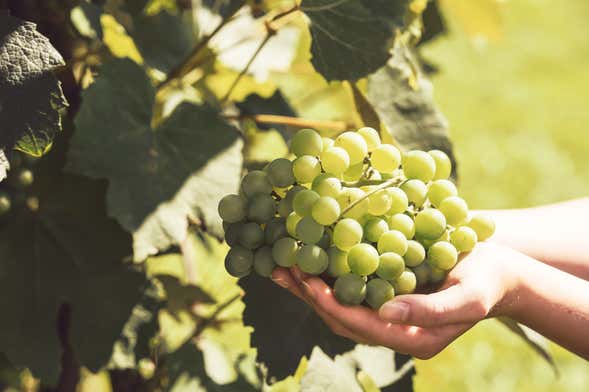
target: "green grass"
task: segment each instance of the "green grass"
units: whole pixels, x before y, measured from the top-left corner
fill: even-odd
[[[451,33],[427,45],[422,53],[440,67],[440,73],[433,78],[438,104],[449,120],[459,162],[460,190],[473,208],[509,208],[530,206],[589,195],[589,76],[588,24],[589,2],[582,0],[559,3],[547,0],[521,0],[507,2],[502,6],[503,38],[483,46],[475,44],[456,27]],[[417,391],[574,391],[589,390],[589,363],[555,345],[550,345],[562,375],[557,380],[547,365],[517,338],[493,321],[486,321],[467,333],[441,354],[428,361],[418,361]]]

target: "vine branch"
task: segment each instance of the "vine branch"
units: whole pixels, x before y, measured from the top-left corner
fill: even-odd
[[[229,115],[223,116],[229,120],[240,120],[251,119],[258,123],[273,124],[288,125],[299,128],[329,129],[335,131],[342,132],[350,128],[350,124],[343,121],[319,120],[313,120],[296,117],[270,114],[246,114],[242,115]]]

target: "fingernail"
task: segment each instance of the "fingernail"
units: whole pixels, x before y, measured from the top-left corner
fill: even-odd
[[[315,299],[315,293],[313,289],[311,287],[306,281],[302,280],[301,283],[302,290],[303,290],[306,296],[310,299],[314,301]]]
[[[379,311],[379,315],[382,319],[393,322],[403,322],[407,320],[409,315],[409,304],[401,302],[397,302],[395,303],[391,303],[385,304],[381,307]]]
[[[288,288],[288,283],[282,279],[280,278],[272,278],[272,281],[283,288]]]

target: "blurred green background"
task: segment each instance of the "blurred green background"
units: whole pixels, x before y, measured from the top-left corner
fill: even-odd
[[[500,3],[497,14],[483,13],[480,21],[473,20],[468,24],[462,24],[463,14],[469,10],[457,1],[441,2],[447,7],[445,14],[450,32],[425,45],[422,50],[423,56],[439,67],[439,72],[433,76],[437,104],[449,120],[460,169],[460,190],[473,208],[506,208],[525,207],[589,195],[589,109],[589,79],[586,74],[589,63],[589,25],[585,22],[589,11],[589,2],[585,0],[558,2],[547,0],[519,0]],[[494,321],[486,321],[471,330],[439,355],[429,361],[417,361],[416,391],[589,391],[589,363],[555,345],[550,345],[562,376],[556,378],[547,364],[520,340]]]

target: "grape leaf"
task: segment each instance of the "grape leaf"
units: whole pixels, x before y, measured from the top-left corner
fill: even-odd
[[[301,391],[308,391],[339,392],[363,392],[356,378],[356,368],[353,361],[348,361],[341,357],[337,357],[334,361],[319,348],[315,346],[310,357],[307,370],[303,376],[301,382]]]
[[[312,63],[316,70],[328,80],[357,80],[375,71],[386,63],[390,56],[389,45],[394,37],[396,29],[403,26],[410,1],[406,0],[393,1],[387,0],[302,0],[301,9],[309,18],[310,22]]]
[[[83,104],[75,121],[77,129],[72,138],[66,169],[93,178],[104,178],[109,180],[107,203],[109,215],[116,218],[123,227],[134,234],[135,260],[142,260],[147,256],[182,240],[186,234],[188,215],[201,220],[206,230],[219,237],[222,233],[221,223],[216,210],[217,202],[226,194],[237,191],[242,164],[241,141],[235,128],[231,127],[211,106],[182,103],[156,128],[151,127],[151,120],[155,91],[141,67],[127,59],[120,59],[103,66],[97,81],[83,93]],[[107,128],[101,122],[104,117],[110,119]],[[109,160],[103,159],[107,151]]]
[[[332,356],[349,351],[354,348],[355,343],[347,339],[337,336],[331,331],[308,305],[285,290],[279,287],[270,280],[261,278],[257,276],[250,276],[240,280],[239,283],[245,293],[243,300],[246,306],[243,317],[245,324],[254,328],[251,337],[251,343],[258,351],[258,360],[268,366],[268,374],[270,378],[280,379],[292,374],[296,369],[302,356],[310,355],[314,347],[318,346],[328,355]]]
[[[91,39],[96,39],[103,40],[103,31],[100,19],[103,12],[102,7],[93,3],[87,1],[83,1],[71,11],[70,16],[72,23],[81,35]]]
[[[40,156],[49,148],[55,134],[61,130],[61,121],[60,112],[68,106],[58,81],[51,72],[55,68],[64,65],[63,59],[47,38],[37,32],[35,24],[19,20],[0,11],[0,148],[16,148],[32,155]]]

